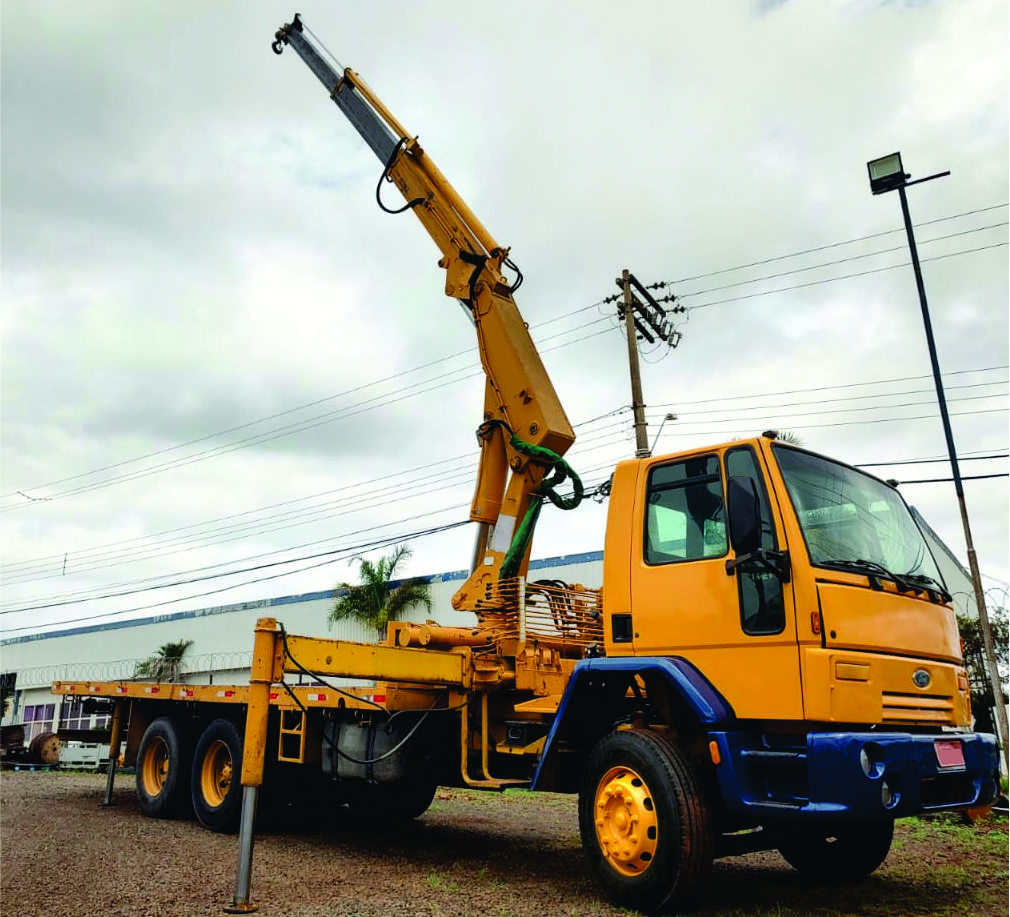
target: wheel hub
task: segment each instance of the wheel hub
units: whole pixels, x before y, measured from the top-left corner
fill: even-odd
[[[147,793],[153,797],[160,795],[164,788],[168,776],[170,765],[170,755],[168,747],[164,740],[158,736],[151,745],[142,764],[144,786]]]
[[[210,807],[218,807],[223,803],[231,786],[233,775],[233,763],[230,750],[225,742],[219,740],[214,742],[208,749],[204,757],[201,769],[201,788],[204,799]]]
[[[638,774],[627,767],[621,766],[610,769],[600,781],[594,802],[595,827],[601,850],[612,868],[624,876],[638,876],[652,864],[658,843],[658,820],[649,788]]]

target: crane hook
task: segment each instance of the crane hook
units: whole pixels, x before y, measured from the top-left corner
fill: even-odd
[[[288,35],[292,28],[300,32],[303,31],[303,24],[300,18],[300,13],[295,13],[292,22],[281,27],[275,34],[275,40],[271,45],[272,50],[278,55],[282,54],[284,45],[288,43]]]

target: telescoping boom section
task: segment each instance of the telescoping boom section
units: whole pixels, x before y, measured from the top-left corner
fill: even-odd
[[[287,44],[296,51],[383,165],[377,196],[381,207],[390,212],[412,210],[441,252],[440,266],[445,270],[445,294],[460,301],[473,323],[486,380],[484,415],[478,429],[481,454],[470,518],[479,524],[472,574],[453,601],[456,608],[477,611],[477,603],[501,576],[525,575],[536,512],[544,496],[564,503],[554,490],[567,466],[560,460],[574,440],[574,433],[512,296],[522,279],[509,256],[509,250],[494,239],[426,153],[416,136],[411,136],[359,76],[351,68],[334,69],[306,33],[299,16],[278,31],[273,48],[279,54]],[[381,202],[383,178],[396,185],[407,204],[394,210]]]

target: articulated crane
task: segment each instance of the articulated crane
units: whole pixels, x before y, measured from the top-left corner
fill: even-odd
[[[393,822],[423,814],[439,785],[578,793],[581,840],[589,865],[613,901],[645,912],[672,906],[700,892],[715,857],[776,848],[795,869],[826,879],[857,879],[874,871],[888,855],[896,817],[986,806],[995,799],[1000,769],[994,736],[972,733],[969,692],[950,595],[910,510],[893,486],[855,468],[778,440],[773,434],[674,454],[621,461],[611,476],[602,589],[526,578],[533,525],[544,499],[570,509],[582,495],[582,484],[563,458],[575,436],[513,299],[521,274],[423,150],[354,71],[330,66],[296,17],[276,33],[273,50],[295,49],[383,165],[376,197],[385,211],[413,211],[440,250],[446,294],[458,301],[474,325],[486,379],[479,468],[470,517],[478,526],[470,575],[452,599],[454,608],[475,614],[472,627],[392,622],[381,645],[291,635],[272,617],[256,622],[250,684],[226,686],[121,682],[55,683],[53,693],[114,700],[111,759],[134,764],[141,810],[157,818],[192,808],[205,828],[240,832],[233,913],[256,909],[250,898],[253,826],[260,788],[279,795],[294,789],[341,801],[361,820]],[[381,202],[387,178],[407,201],[397,210]],[[374,680],[375,688],[338,688],[326,676]],[[285,673],[310,674],[314,687],[290,685]],[[571,497],[556,493],[564,480],[571,480]]]

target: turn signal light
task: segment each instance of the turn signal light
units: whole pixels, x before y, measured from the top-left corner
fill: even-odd
[[[886,780],[882,782],[881,789],[881,802],[886,809],[892,808],[897,804],[898,796],[892,789]]]
[[[816,635],[820,635],[822,630],[821,622],[820,610],[815,610],[810,613],[811,626],[812,632]]]

